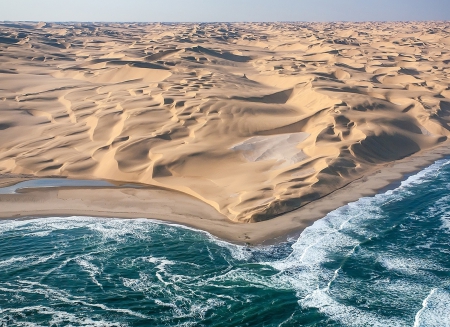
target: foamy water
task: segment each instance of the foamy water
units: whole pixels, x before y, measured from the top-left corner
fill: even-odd
[[[82,217],[37,219],[22,221],[1,221],[0,226],[0,320],[5,326],[396,326],[450,326],[450,161],[442,160],[406,180],[397,189],[352,203],[334,211],[305,230],[299,238],[279,245],[252,248],[230,244],[189,228],[143,219],[129,220]]]

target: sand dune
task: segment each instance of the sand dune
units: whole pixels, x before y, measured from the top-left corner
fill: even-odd
[[[27,174],[35,176],[66,176],[74,178],[99,178],[127,182],[137,182],[179,191],[200,199],[234,222],[259,222],[301,207],[397,160],[443,144],[450,134],[450,28],[447,23],[431,23],[227,24],[63,24],[40,23],[33,27],[22,23],[0,24],[0,174]]]

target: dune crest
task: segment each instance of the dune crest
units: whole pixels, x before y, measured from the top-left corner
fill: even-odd
[[[138,182],[183,192],[206,202],[234,222],[255,222],[267,220],[318,199],[388,164],[445,142],[450,134],[450,27],[444,23],[424,23],[208,24],[69,24],[39,23],[34,28],[20,23],[13,25],[1,24],[0,57],[0,174],[28,174],[36,176],[65,176],[75,178],[99,178],[127,182]]]

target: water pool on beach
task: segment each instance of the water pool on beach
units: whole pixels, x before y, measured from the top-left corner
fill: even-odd
[[[305,230],[300,237],[281,244],[263,247],[249,247],[233,245],[189,228],[142,219],[131,220],[82,217],[56,218],[0,221],[0,326],[415,326],[450,326],[450,160],[441,160],[404,182],[395,190],[357,201],[334,211]]]
[[[100,188],[113,188],[120,187],[141,188],[145,188],[145,185],[130,183],[126,183],[115,185],[111,182],[104,180],[85,180],[79,179],[57,178],[38,178],[19,182],[15,184],[8,186],[4,187],[0,187],[0,194],[13,194],[24,191],[28,189],[56,188],[66,187],[77,188],[77,187],[84,188],[88,187],[93,188],[97,187]]]

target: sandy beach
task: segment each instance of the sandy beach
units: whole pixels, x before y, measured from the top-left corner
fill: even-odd
[[[117,183],[141,183],[145,188],[72,188],[28,190],[17,194],[0,195],[0,218],[66,215],[159,219],[195,227],[232,242],[256,244],[272,242],[302,230],[335,208],[364,196],[371,195],[448,154],[450,122],[450,27],[448,23],[430,22],[404,23],[127,24],[104,24],[2,23],[0,41],[0,188],[31,178],[58,177],[105,180]]]

